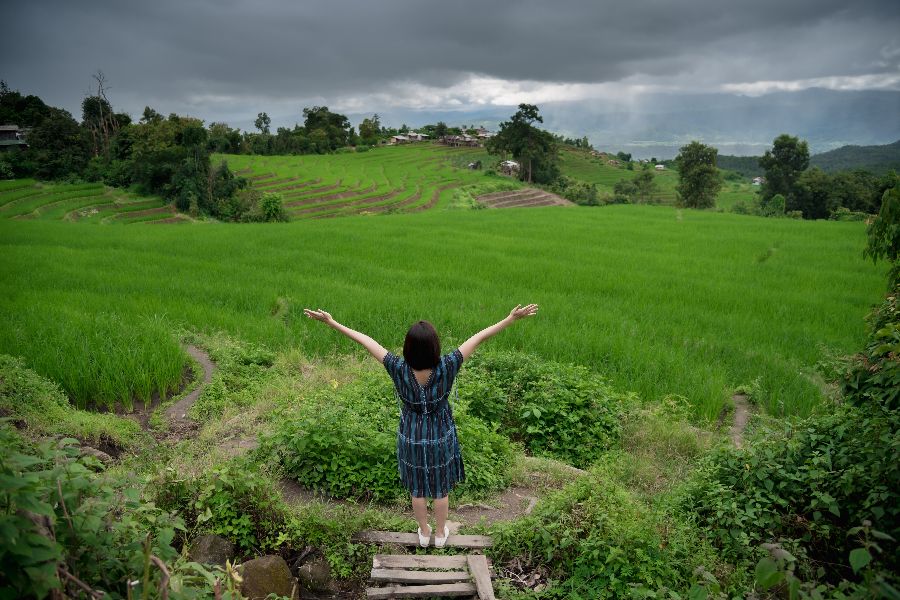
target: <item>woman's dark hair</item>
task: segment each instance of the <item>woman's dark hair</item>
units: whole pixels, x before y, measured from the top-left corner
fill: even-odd
[[[427,321],[417,321],[409,330],[404,341],[403,354],[405,361],[415,370],[431,369],[437,366],[440,356],[440,343],[438,335],[432,324]]]

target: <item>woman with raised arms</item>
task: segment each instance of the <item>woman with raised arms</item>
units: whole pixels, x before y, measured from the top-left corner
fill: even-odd
[[[410,493],[421,547],[427,547],[432,533],[428,518],[427,499],[432,499],[436,525],[434,547],[443,548],[450,533],[446,523],[449,510],[448,494],[457,483],[464,481],[464,468],[455,424],[449,402],[449,396],[455,378],[464,360],[471,356],[479,345],[518,320],[535,315],[539,309],[535,303],[523,307],[519,304],[502,320],[472,336],[452,352],[441,355],[438,334],[429,321],[419,321],[411,326],[405,337],[402,357],[394,355],[369,336],[340,324],[327,311],[306,309],[304,313],[310,318],[321,321],[362,346],[385,367],[393,382],[401,407],[397,441],[398,470],[402,484]]]

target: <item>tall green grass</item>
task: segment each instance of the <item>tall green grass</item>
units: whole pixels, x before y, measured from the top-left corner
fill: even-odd
[[[278,347],[295,346],[314,355],[348,351],[355,346],[326,328],[302,317],[303,306],[324,307],[349,326],[368,332],[389,348],[398,348],[410,323],[423,317],[435,323],[448,349],[502,316],[517,302],[539,302],[541,314],[502,333],[490,345],[535,353],[550,359],[584,364],[610,377],[616,388],[635,391],[650,402],[672,393],[688,397],[698,418],[715,419],[735,386],[754,384],[759,402],[772,413],[806,414],[822,401],[814,366],[826,350],[850,353],[863,339],[862,317],[884,288],[883,272],[860,258],[865,239],[863,224],[762,219],[663,207],[615,206],[602,209],[539,208],[498,211],[442,211],[262,225],[173,227],[86,227],[65,223],[0,221],[0,352],[21,355],[38,372],[58,380],[78,402],[107,402],[112,398],[142,397],[177,384],[184,358],[171,332],[179,327],[208,331],[223,330],[246,340]]]

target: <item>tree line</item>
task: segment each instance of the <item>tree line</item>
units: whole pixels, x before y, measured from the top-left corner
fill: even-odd
[[[878,211],[886,190],[896,187],[900,180],[894,171],[880,177],[863,169],[828,173],[816,167],[810,168],[810,156],[807,141],[783,133],[774,139],[772,148],[756,160],[764,178],[759,194],[751,205],[738,203],[735,211],[766,216],[778,216],[791,215],[808,219],[839,218],[860,218]],[[679,184],[676,189],[681,203],[685,206],[699,208],[712,208],[723,182],[717,159],[718,151],[713,147],[695,141],[683,147],[675,161],[679,171]]]

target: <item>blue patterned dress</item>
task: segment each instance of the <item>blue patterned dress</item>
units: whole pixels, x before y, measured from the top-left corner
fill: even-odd
[[[456,483],[464,481],[464,468],[454,420],[449,402],[449,396],[456,375],[463,361],[462,353],[458,349],[441,357],[425,385],[419,384],[412,369],[403,359],[388,351],[382,361],[393,381],[401,407],[401,411],[397,442],[398,469],[402,483],[413,497],[440,498],[446,497]]]

